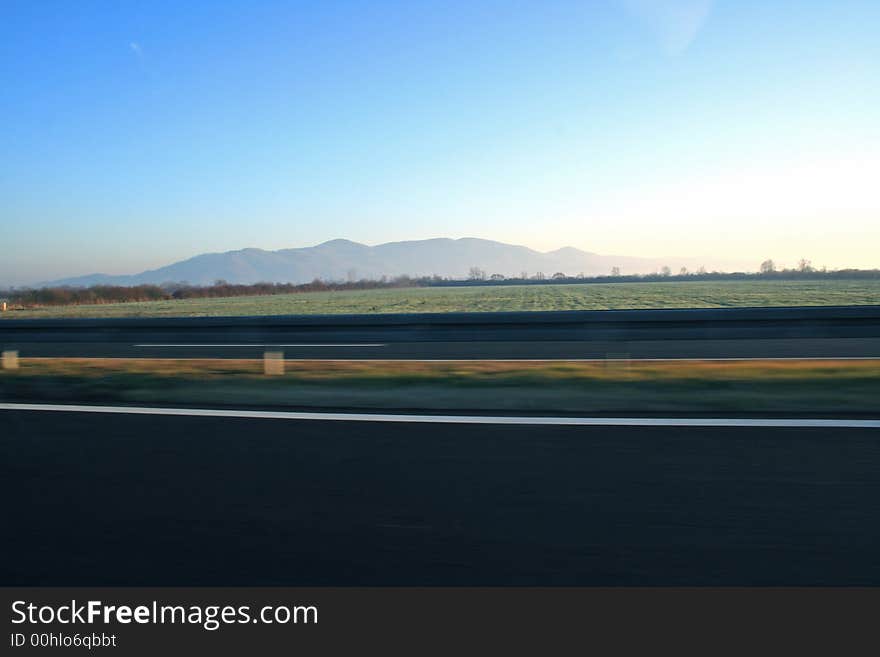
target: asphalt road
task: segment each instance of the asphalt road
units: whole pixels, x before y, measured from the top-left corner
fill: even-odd
[[[0,480],[4,503],[0,585],[505,585],[880,585],[880,429],[848,428],[522,426],[343,422],[1,411],[0,416]]]
[[[489,313],[461,313],[396,315],[259,317],[245,318],[149,318],[69,320],[0,320],[0,348],[34,357],[256,358],[268,350],[282,350],[287,358],[314,359],[482,359],[731,358],[880,358],[880,306],[839,307]]]

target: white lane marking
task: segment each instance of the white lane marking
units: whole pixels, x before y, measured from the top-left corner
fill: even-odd
[[[632,426],[735,427],[794,428],[880,428],[880,419],[861,420],[857,419],[759,418],[665,418],[591,417],[536,417],[380,414],[362,413],[337,413],[175,408],[9,403],[0,403],[0,410],[21,411],[44,411],[208,417],[296,420],[454,424],[517,425]]]
[[[302,358],[288,357],[287,360],[317,360],[347,362],[352,359],[361,362],[439,362],[543,362],[554,363],[558,362],[615,363],[652,362],[738,362],[793,361],[871,361],[880,360],[880,356],[786,356],[732,357],[653,357],[607,358],[596,357],[584,358],[571,357],[523,358],[461,357],[439,358],[403,358],[390,356],[383,358],[355,358],[351,359],[333,358]],[[264,348],[273,347],[305,348],[312,347],[343,347],[347,348],[366,347],[388,347],[389,344],[211,344],[136,344],[131,347],[145,348],[158,347],[172,347],[177,348],[196,347],[200,348],[215,347],[235,348],[254,347]],[[122,356],[123,357],[94,357],[106,359],[116,359],[135,358]],[[75,356],[60,356],[59,358],[75,358]],[[175,360],[192,360],[187,358],[175,358]],[[31,357],[50,359],[55,357]]]
[[[192,347],[203,348],[246,348],[284,347],[301,348],[318,348],[327,347],[338,348],[383,347],[387,346],[386,344],[372,343],[333,344],[327,343],[275,344],[257,344],[251,343],[249,344],[134,344],[133,347],[144,348],[188,348]]]
[[[537,363],[576,363],[580,362],[593,363],[686,362],[762,362],[785,361],[871,361],[880,360],[880,357],[764,357],[714,358],[710,357],[700,358],[550,358],[470,358],[466,357],[426,359],[412,358],[399,358],[391,356],[383,358],[361,358],[353,357],[348,359],[340,358],[304,358],[288,357],[287,360],[320,360],[326,362],[402,362],[444,363],[449,362],[472,363],[532,362]],[[180,360],[189,360],[182,357]]]

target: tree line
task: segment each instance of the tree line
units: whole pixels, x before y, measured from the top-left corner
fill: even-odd
[[[15,288],[0,292],[0,300],[6,300],[9,306],[28,308],[64,305],[95,305],[99,304],[211,298],[223,298],[245,296],[261,296],[312,292],[411,287],[423,285],[424,281],[406,276],[392,278],[384,277],[380,279],[337,282],[316,279],[311,282],[302,284],[260,282],[253,284],[233,284],[223,280],[215,281],[212,285],[204,286],[185,283],[147,284],[132,286],[97,285],[86,287],[62,286],[34,288]]]
[[[488,274],[477,266],[470,269],[467,279],[444,279],[438,282],[430,282],[429,285],[446,286],[562,284],[571,283],[587,284],[592,283],[701,281],[782,280],[880,280],[880,269],[852,269],[830,270],[825,268],[817,269],[811,266],[809,261],[802,260],[796,268],[787,268],[777,269],[771,260],[762,263],[760,272],[732,272],[710,271],[702,267],[692,271],[682,267],[676,274],[668,267],[661,267],[659,271],[645,274],[625,274],[617,267],[613,267],[609,275],[571,275],[561,272],[548,275],[540,271],[532,273],[523,272],[518,276],[506,276],[499,274]]]

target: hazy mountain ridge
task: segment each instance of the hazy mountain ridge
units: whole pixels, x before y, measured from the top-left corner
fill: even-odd
[[[121,285],[154,284],[181,282],[197,285],[209,285],[220,279],[233,283],[250,284],[258,282],[303,283],[319,278],[325,280],[372,279],[405,275],[414,277],[435,275],[453,278],[466,278],[471,267],[478,267],[488,275],[499,274],[509,277],[540,272],[549,278],[556,272],[572,275],[608,275],[615,266],[624,274],[651,273],[666,265],[676,271],[682,266],[695,268],[703,264],[691,258],[647,258],[602,255],[567,247],[544,253],[522,246],[475,238],[435,238],[425,240],[394,242],[370,246],[342,239],[331,240],[312,247],[293,248],[270,251],[254,248],[218,253],[203,254],[159,268],[129,275],[95,274],[52,281],[45,285],[87,286],[100,284]]]

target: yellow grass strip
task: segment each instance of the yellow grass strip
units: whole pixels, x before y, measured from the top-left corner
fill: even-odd
[[[780,360],[768,359],[757,361],[611,361],[601,362],[545,361],[514,362],[506,361],[446,361],[442,362],[388,361],[286,360],[286,374],[279,380],[323,381],[353,379],[406,379],[481,382],[521,380],[525,382],[559,382],[583,380],[644,381],[695,379],[711,381],[750,380],[832,379],[843,378],[880,379],[880,360]],[[125,374],[158,377],[180,377],[206,379],[237,377],[264,377],[261,359],[185,359],[47,358],[21,358],[19,370],[4,372],[0,369],[0,376],[41,376],[100,377]]]

